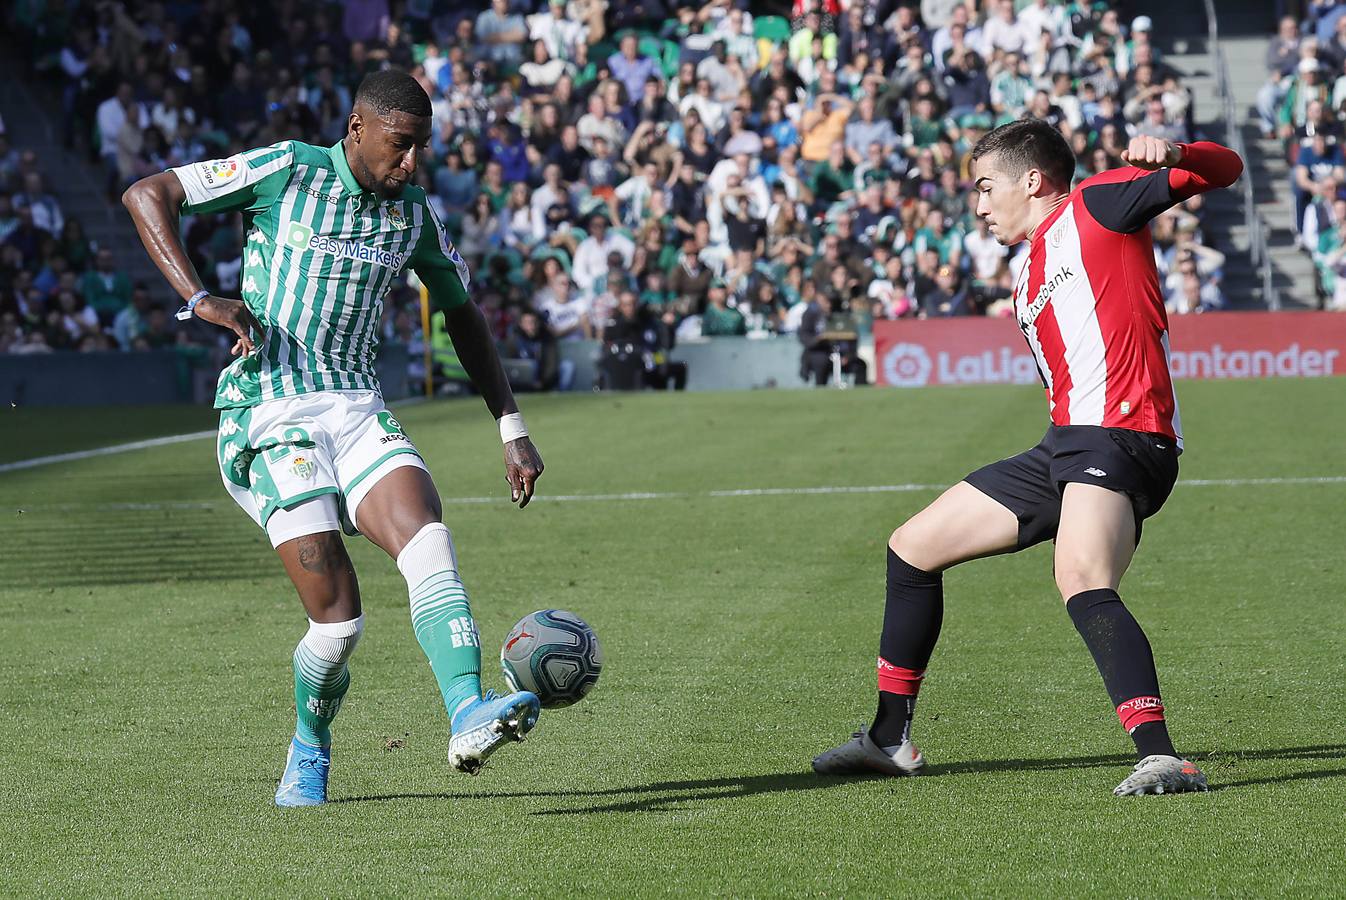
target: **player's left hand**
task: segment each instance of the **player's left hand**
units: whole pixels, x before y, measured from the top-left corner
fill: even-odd
[[[534,494],[534,484],[545,468],[540,454],[528,437],[524,436],[508,443],[504,448],[506,471],[506,479],[511,488],[511,500],[518,504],[520,508],[526,507]]]
[[[1121,159],[1132,166],[1152,171],[1177,165],[1182,160],[1182,149],[1175,144],[1153,136],[1138,136],[1131,139],[1128,146],[1121,154]]]

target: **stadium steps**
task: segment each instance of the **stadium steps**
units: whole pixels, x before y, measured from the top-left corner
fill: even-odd
[[[1317,308],[1314,267],[1310,258],[1296,246],[1293,225],[1293,199],[1290,183],[1290,171],[1282,143],[1277,139],[1263,139],[1257,124],[1255,109],[1256,94],[1266,80],[1264,57],[1269,36],[1221,37],[1229,69],[1230,86],[1235,107],[1242,115],[1241,127],[1248,159],[1244,160],[1253,186],[1254,200],[1265,222],[1273,283],[1283,308]]]
[[[127,273],[132,282],[143,281],[148,285],[151,295],[158,301],[176,300],[158,270],[150,261],[128,216],[118,200],[106,196],[104,170],[79,152],[64,148],[59,131],[61,103],[59,93],[48,84],[34,85],[32,75],[21,72],[19,61],[13,54],[3,54],[7,58],[0,66],[0,108],[12,147],[36,150],[48,189],[59,199],[65,217],[79,219],[88,238],[98,246],[112,251],[118,268]]]
[[[1262,308],[1265,304],[1261,294],[1261,283],[1255,274],[1250,255],[1250,238],[1243,213],[1240,193],[1231,190],[1213,192],[1207,196],[1207,213],[1203,230],[1206,244],[1226,254],[1222,289],[1231,308]],[[1164,57],[1165,61],[1183,74],[1183,82],[1191,89],[1193,96],[1192,120],[1195,138],[1226,142],[1223,101],[1218,91],[1214,54],[1207,52],[1206,41],[1202,38],[1176,43]]]

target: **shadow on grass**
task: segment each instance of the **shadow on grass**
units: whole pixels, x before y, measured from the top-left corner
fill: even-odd
[[[376,802],[403,799],[446,800],[480,800],[553,798],[578,800],[608,797],[622,797],[630,799],[566,808],[539,810],[532,815],[569,815],[608,812],[674,812],[680,804],[737,799],[753,795],[827,789],[854,782],[888,780],[876,775],[853,777],[820,776],[810,771],[705,779],[673,781],[591,790],[549,790],[520,792],[462,792],[386,794],[333,799],[332,803]],[[1233,774],[1244,761],[1269,760],[1346,760],[1346,743],[1234,752],[1221,750],[1190,754],[1216,782],[1213,791],[1313,779],[1346,777],[1346,766],[1226,782],[1221,776]],[[1112,754],[1038,759],[970,760],[930,766],[922,778],[1005,772],[1035,772],[1096,767],[1126,767],[1134,763],[1133,755]]]

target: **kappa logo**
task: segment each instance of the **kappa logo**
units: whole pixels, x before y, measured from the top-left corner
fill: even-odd
[[[333,195],[321,192],[307,185],[302,184],[298,186],[298,190],[317,199],[330,203],[340,203],[342,199]]]

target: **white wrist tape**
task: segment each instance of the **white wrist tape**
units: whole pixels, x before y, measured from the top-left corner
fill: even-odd
[[[529,436],[521,414],[516,412],[500,417],[498,422],[502,443],[507,444],[520,438]]]

